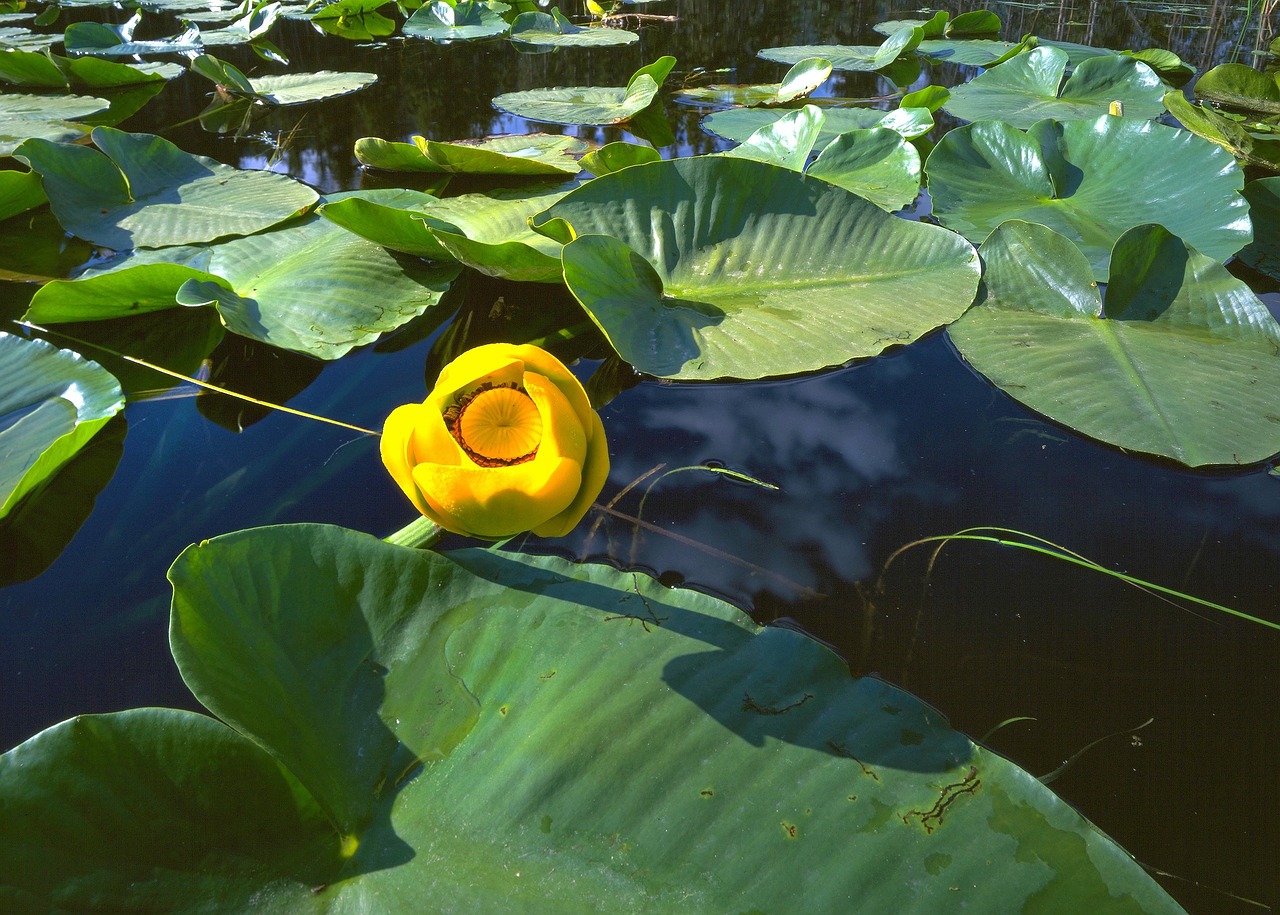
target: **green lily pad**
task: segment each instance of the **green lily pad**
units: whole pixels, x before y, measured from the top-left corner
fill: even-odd
[[[661,160],[661,155],[657,150],[649,146],[644,146],[620,141],[607,144],[583,155],[580,166],[596,176],[608,174],[632,166]]]
[[[589,181],[532,221],[550,231],[565,222],[578,238],[563,249],[565,281],[623,358],[645,373],[678,379],[757,378],[807,372],[877,354],[892,345],[906,343],[955,318],[972,302],[979,268],[974,250],[955,234],[937,227],[894,218],[867,200],[825,182],[747,158],[701,157],[641,165]]]
[[[909,26],[892,33],[880,46],[811,45],[768,48],[758,52],[758,56],[764,59],[792,65],[809,58],[821,58],[829,60],[832,68],[836,70],[869,72],[883,69],[899,58],[914,51],[923,39],[923,31],[918,28]]]
[[[796,63],[779,83],[751,85],[712,85],[682,90],[677,97],[682,100],[720,105],[767,106],[783,105],[808,96],[823,84],[829,77],[832,71],[831,61],[816,57],[802,60]]]
[[[162,39],[144,40],[134,40],[133,35],[142,18],[142,11],[138,10],[127,22],[118,26],[112,26],[96,22],[78,22],[68,25],[63,36],[64,46],[69,55],[115,56],[129,56],[153,54],[199,52],[203,48],[199,28],[191,24],[179,34]]]
[[[947,133],[930,155],[926,167],[934,214],[943,223],[978,244],[1007,218],[1043,224],[1071,238],[1090,260],[1096,281],[1107,280],[1112,246],[1124,231],[1137,225],[1159,222],[1203,254],[1224,261],[1251,239],[1246,200],[1239,195],[1244,176],[1228,152],[1190,133],[1149,122],[1105,116],[1093,121],[1040,121],[1026,133],[998,121],[977,122]]]
[[[27,88],[71,88],[108,89],[150,82],[163,83],[181,74],[184,70],[181,66],[171,63],[131,65],[93,58],[71,58],[55,55],[48,51],[41,53],[11,49],[0,52],[0,81]]]
[[[429,207],[423,217],[424,224],[440,244],[458,261],[485,274],[517,281],[561,282],[560,243],[530,228],[529,221],[536,214],[545,210],[566,195],[565,186],[549,188],[462,195],[441,200]]]
[[[220,721],[186,712],[152,709],[71,719],[0,757],[0,888],[19,904],[56,897],[67,908],[171,907],[173,900],[195,900],[218,909],[349,911],[370,901],[397,912],[437,899],[470,911],[786,911],[800,898],[817,911],[839,911],[853,898],[870,911],[894,911],[907,885],[922,912],[968,905],[983,911],[1018,911],[1036,905],[1081,912],[1120,900],[1153,915],[1179,909],[1130,857],[1030,775],[951,730],[934,710],[881,680],[852,678],[841,660],[817,642],[789,629],[757,627],[736,608],[697,592],[668,589],[635,572],[481,550],[442,555],[393,546],[342,528],[298,525],[234,533],[191,547],[174,563],[170,643],[185,681]],[[1017,855],[1020,867],[992,868],[990,862]]]
[[[996,14],[986,10],[974,10],[951,17],[947,11],[938,11],[930,20],[893,20],[874,24],[873,29],[881,34],[889,35],[905,27],[918,27],[922,29],[925,38],[930,39],[945,37],[963,39],[998,35],[1002,26],[1000,19]]]
[[[922,174],[919,152],[897,132],[881,127],[845,132],[829,144],[806,170],[806,174],[843,188],[861,196],[890,212],[900,209],[912,203],[919,194]]]
[[[402,31],[406,35],[438,42],[474,40],[506,34],[511,27],[499,13],[487,4],[476,0],[457,0],[456,6],[446,2],[436,2],[418,8],[404,24]]]
[[[428,224],[437,222],[425,214],[438,201],[433,195],[405,190],[393,200],[371,199],[363,195],[351,195],[335,201],[322,204],[318,209],[319,214],[351,232],[390,250],[438,261],[452,261],[454,256],[439,243]],[[456,230],[451,224],[447,227]]]
[[[281,3],[275,2],[257,5],[248,10],[245,14],[224,27],[200,32],[200,43],[206,47],[231,46],[250,43],[263,38],[274,25],[281,12]]]
[[[1065,52],[1053,48],[1039,47],[979,75],[969,82],[954,88],[943,107],[953,116],[971,121],[1000,120],[1024,130],[1045,117],[1059,120],[1092,119],[1108,114],[1111,102],[1122,102],[1124,117],[1150,119],[1163,115],[1164,84],[1148,66],[1132,58],[1116,55],[1092,58],[1083,62],[1064,80],[1068,60]]]
[[[26,28],[16,27],[0,27],[0,43],[8,47],[28,51],[41,51],[60,41],[60,37],[56,34],[35,32]]]
[[[1280,81],[1274,72],[1261,72],[1243,64],[1227,63],[1215,67],[1203,74],[1193,88],[1198,97],[1217,105],[1234,110],[1254,113],[1264,116],[1280,115]]]
[[[1280,326],[1253,293],[1215,260],[1195,251],[1159,225],[1139,226],[1123,234],[1115,245],[1103,319],[1100,296],[1088,262],[1070,241],[1044,226],[1014,220],[999,227],[981,248],[987,297],[947,330],[966,360],[1013,397],[1050,418],[1094,438],[1126,449],[1164,456],[1193,467],[1258,462],[1280,452],[1280,417],[1273,392],[1280,389]]]
[[[42,189],[38,175],[32,172],[22,172],[14,170],[0,171],[0,221],[39,206],[48,201]]]
[[[388,0],[336,0],[309,16],[309,20],[316,26],[331,34],[354,40],[368,40],[378,37],[393,35],[397,23],[379,11],[388,4]]]
[[[344,96],[364,89],[377,81],[377,75],[371,72],[355,71],[318,71],[305,73],[290,73],[250,78],[249,82],[259,97],[277,106],[290,106]]]
[[[1250,205],[1250,214],[1254,227],[1254,240],[1239,252],[1239,259],[1251,267],[1276,279],[1280,279],[1280,177],[1270,177],[1251,181],[1244,188],[1243,195]]]
[[[674,57],[663,57],[633,74],[626,87],[576,87],[537,89],[502,94],[491,100],[495,108],[531,121],[575,125],[606,125],[624,122],[650,105],[657,96],[662,83],[675,63]]]
[[[1016,42],[988,39],[924,39],[916,48],[917,54],[939,61],[958,65],[991,68],[1006,62],[1035,47],[1037,42],[1033,35]]]
[[[289,226],[207,247],[183,246],[135,252],[76,280],[46,284],[32,299],[28,318],[47,322],[106,319],[163,307],[215,305],[228,329],[241,335],[327,360],[335,359],[435,307],[457,274],[457,265],[431,266],[399,260],[389,252],[315,215]],[[392,200],[409,192],[394,190],[357,192],[374,200]]]
[[[550,48],[567,47],[598,47],[628,45],[638,41],[639,37],[636,33],[623,29],[600,26],[584,27],[573,24],[554,6],[550,14],[532,11],[520,13],[512,23],[509,37],[513,43]]]
[[[919,153],[896,132],[883,128],[849,131],[834,138],[806,170],[808,159],[825,123],[825,114],[817,107],[808,105],[790,112],[772,124],[762,128],[741,145],[722,155],[766,162],[808,174],[867,198],[889,212],[899,209],[915,200],[920,188],[921,168]]]
[[[83,137],[90,129],[70,122],[107,110],[110,102],[101,98],[66,95],[38,95],[5,93],[0,95],[0,156],[9,156],[29,138],[38,138],[52,143],[69,142]]]
[[[355,157],[365,166],[391,171],[428,173],[527,176],[559,176],[576,175],[582,167],[576,157],[592,148],[590,143],[567,135],[530,134],[491,137],[478,140],[436,141],[415,135],[410,143],[398,143],[375,138],[360,138],[355,145]]]
[[[1226,150],[1243,163],[1266,169],[1273,172],[1280,171],[1280,139],[1255,136],[1241,123],[1227,118],[1212,108],[1193,104],[1178,90],[1167,92],[1163,100],[1166,109],[1189,131]]]
[[[84,147],[61,145],[38,139],[28,140],[14,152],[41,175],[44,189],[59,220],[70,233],[116,250],[196,243],[257,232],[307,210],[319,196],[303,184],[273,172],[235,169],[204,157],[190,155],[160,137],[99,127],[91,133],[99,151]]]
[[[901,108],[890,111],[868,108],[836,108],[824,110],[825,120],[812,149],[820,151],[841,134],[851,130],[881,127],[895,131],[909,140],[923,135],[933,128],[935,122],[927,108]],[[701,120],[701,127],[706,131],[722,138],[741,143],[747,141],[753,134],[787,116],[787,111],[756,108],[740,108],[714,113]]]
[[[38,490],[90,440],[124,406],[124,398],[117,380],[97,363],[38,339],[27,339],[0,331],[0,456],[0,519],[9,514],[23,497]]]
[[[516,281],[561,282],[560,243],[528,228],[529,218],[559,200],[566,191],[560,186],[522,191],[497,191],[491,194],[469,194],[440,200],[423,194],[387,204],[351,197],[322,207],[323,216],[363,237],[393,250],[437,260],[455,260],[483,273]]]

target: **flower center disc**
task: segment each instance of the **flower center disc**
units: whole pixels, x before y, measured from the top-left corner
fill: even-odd
[[[482,389],[472,394],[461,407],[454,429],[456,439],[469,456],[483,466],[506,466],[530,460],[535,456],[542,436],[542,420],[536,405],[525,391],[516,387],[498,386]]]

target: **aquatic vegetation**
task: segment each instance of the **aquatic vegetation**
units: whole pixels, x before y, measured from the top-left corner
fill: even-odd
[[[160,708],[76,717],[0,756],[0,906],[32,908],[55,896],[65,906],[357,907],[372,897],[409,909],[429,899],[609,910],[815,907],[893,909],[907,885],[922,908],[1089,910],[1123,899],[1142,912],[1180,911],[1151,871],[1022,768],[961,734],[920,698],[874,677],[856,677],[824,644],[638,570],[521,554],[524,537],[568,537],[591,511],[701,549],[636,488],[644,518],[626,516],[623,496],[654,475],[625,450],[611,422],[638,436],[680,436],[625,410],[623,392],[640,381],[673,396],[769,380],[777,391],[844,366],[888,365],[932,340],[992,404],[1025,404],[1020,419],[1120,460],[1136,452],[1194,474],[1256,472],[1280,452],[1280,325],[1241,274],[1277,276],[1277,179],[1245,180],[1245,167],[1270,167],[1280,93],[1271,72],[1233,65],[1209,70],[1186,98],[1190,66],[1165,50],[1119,51],[1013,33],[987,10],[879,23],[881,45],[808,44],[761,49],[762,60],[793,65],[777,82],[734,83],[717,61],[654,56],[621,86],[599,75],[661,17],[591,3],[580,16],[530,3],[341,1],[304,7],[250,1],[228,10],[171,0],[162,27],[134,13],[125,23],[70,21],[62,58],[16,32],[1,58],[0,128],[0,276],[24,294],[0,343],[0,533],[27,544],[0,584],[38,576],[74,536],[134,435],[116,415],[189,375],[220,434],[254,424],[244,404],[314,415],[315,405],[283,405],[336,363],[366,367],[342,383],[371,403],[414,401],[370,421],[327,420],[349,438],[307,447],[317,459],[299,467],[267,449],[198,497],[223,501],[252,479],[283,494],[257,528],[226,533],[185,503],[158,514],[138,489],[150,525],[191,543],[170,568],[172,660],[209,715]],[[414,103],[342,141],[340,153],[360,177],[343,184],[306,164],[330,133],[295,157],[276,111],[381,89],[387,60],[437,61],[473,41],[508,68],[505,89],[453,117],[471,87],[416,72]],[[843,409],[838,442],[782,398],[749,416],[703,409],[695,423],[735,425],[798,455],[793,477],[843,474],[866,410]],[[297,520],[312,499],[370,499],[377,456],[421,517],[390,538]],[[292,18],[353,43],[370,69],[264,72],[290,64],[271,38]],[[704,467],[769,499],[795,484],[782,473]],[[240,391],[235,414],[216,393],[269,375],[286,362],[296,373],[272,398]],[[536,86],[571,53],[590,55],[585,86]],[[792,520],[818,555],[851,518]],[[422,347],[410,387],[370,357]],[[355,494],[325,489],[332,463],[365,468]],[[215,143],[227,161],[187,152],[170,134]],[[202,86],[195,96],[147,109],[170,84]],[[891,512],[944,500],[926,481]],[[1274,626],[1265,616],[1227,610],[1229,625]],[[187,66],[101,59],[179,54]],[[156,134],[112,126],[154,112]],[[455,550],[444,533],[504,543]],[[835,86],[874,85],[867,98],[833,97]],[[523,121],[564,125],[563,134],[525,133]],[[735,556],[773,586],[787,576]],[[796,547],[773,523],[767,549]],[[700,123],[704,155],[684,154]],[[74,507],[43,500],[65,485]],[[101,364],[64,347],[101,350]],[[879,616],[867,600],[864,639]]]

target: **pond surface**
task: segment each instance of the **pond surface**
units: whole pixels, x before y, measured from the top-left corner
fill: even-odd
[[[912,548],[884,568],[897,549],[918,539],[989,525],[1044,537],[1116,570],[1269,619],[1280,619],[1280,479],[1265,466],[1196,472],[1089,441],[1024,409],[968,367],[943,334],[937,332],[908,347],[816,376],[747,384],[676,384],[634,379],[602,409],[613,467],[599,505],[571,536],[554,542],[529,538],[516,546],[635,567],[726,597],[764,620],[799,626],[836,646],[857,673],[878,675],[925,698],[974,739],[1017,717],[985,742],[1033,773],[1044,774],[1104,736],[1052,786],[1141,861],[1193,912],[1254,912],[1274,901],[1280,846],[1280,728],[1275,727],[1280,641],[1271,631],[1215,612],[1182,605],[1066,563],[992,544],[952,543],[927,567],[934,544]],[[247,526],[303,521],[335,523],[381,535],[407,524],[413,513],[380,465],[375,438],[180,387],[136,369],[129,389],[161,392],[132,402],[73,468],[81,483],[67,485],[66,516],[89,515],[68,547],[41,576],[0,590],[0,750],[72,714],[150,705],[198,708],[179,679],[167,648],[168,564],[187,544]],[[397,176],[362,174],[351,153],[359,137],[455,139],[550,129],[494,112],[489,99],[502,92],[556,85],[615,85],[663,53],[677,57],[677,70],[735,68],[725,82],[774,82],[786,68],[754,57],[763,47],[812,43],[879,44],[870,24],[915,13],[883,4],[782,0],[724,3],[668,0],[638,8],[677,22],[646,21],[632,47],[519,55],[505,40],[439,47],[421,41],[353,44],[286,22],[272,36],[298,70],[372,70],[380,82],[355,96],[274,113],[243,140],[207,134],[188,121],[203,107],[208,84],[189,74],[175,81],[123,128],[162,133],[185,150],[245,167],[271,166],[327,191],[401,184]],[[541,310],[577,307],[553,287],[507,284],[473,274],[459,288],[463,308],[448,331],[421,322],[329,365],[228,336],[205,363],[214,382],[305,411],[376,429],[395,405],[421,399],[446,347],[495,339]],[[993,4],[1011,37],[1025,32],[1112,47],[1168,47],[1202,70],[1228,54],[1235,22],[1211,31],[1185,11],[1106,3],[1060,7]],[[678,143],[663,155],[690,155],[729,146],[698,129],[703,109],[667,102]],[[893,90],[873,74],[835,73],[822,94],[874,97]],[[0,318],[19,315],[30,288],[0,287]],[[222,48],[219,54],[252,73],[277,71],[245,51]],[[938,66],[920,79],[953,85],[976,72]],[[206,316],[175,315],[188,338],[208,333]],[[566,129],[596,142],[623,138],[621,129]],[[696,467],[725,467],[776,486],[773,490]],[[1238,269],[1260,294],[1275,284]],[[586,358],[577,367],[585,379],[599,363]]]

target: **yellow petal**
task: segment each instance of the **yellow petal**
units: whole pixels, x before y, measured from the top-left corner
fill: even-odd
[[[600,416],[592,412],[593,426],[579,489],[573,501],[565,510],[542,524],[530,529],[539,537],[552,537],[565,536],[577,525],[599,495],[609,475],[610,461],[605,433]]]
[[[536,372],[551,381],[565,396],[584,428],[590,428],[593,411],[588,397],[581,383],[561,361],[550,353],[536,346],[527,344],[511,347],[524,363],[526,372]]]
[[[496,539],[529,530],[564,510],[578,492],[581,479],[581,465],[565,458],[540,456],[531,461],[506,467],[486,468],[471,466],[446,467],[424,464],[414,467],[413,478],[423,494],[439,505],[441,518],[432,518],[448,530],[473,536]]]
[[[524,369],[524,361],[512,351],[519,348],[508,344],[487,344],[468,350],[446,365],[440,374],[426,402],[437,405],[441,411],[454,404],[459,397],[487,382],[495,385],[504,384],[520,384]]]
[[[384,464],[392,478],[422,514],[430,516],[427,504],[420,494],[413,477],[413,467],[417,462],[412,441],[415,430],[424,413],[429,417],[434,411],[422,404],[410,404],[396,408],[387,418],[380,441],[380,453]]]
[[[542,420],[542,438],[539,448],[538,457],[550,456],[565,457],[580,465],[586,459],[588,430],[590,426],[584,427],[561,388],[551,380],[533,372],[526,372],[524,378],[527,393],[537,407]],[[596,416],[590,410],[587,417]]]

